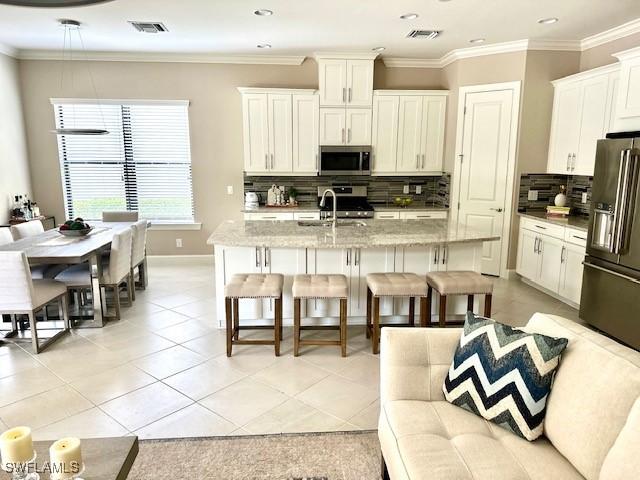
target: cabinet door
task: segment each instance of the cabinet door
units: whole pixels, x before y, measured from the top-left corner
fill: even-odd
[[[351,107],[371,107],[373,98],[373,85],[374,63],[372,60],[347,60],[346,67],[347,71],[346,80],[347,91],[346,95],[347,99],[347,105]]]
[[[427,220],[442,219],[446,219],[448,215],[446,211],[401,211],[399,214],[399,218],[403,220]]]
[[[396,171],[396,162],[398,131],[398,120],[399,96],[376,96],[374,99],[372,136],[373,160],[372,173],[377,174],[392,173]]]
[[[278,273],[284,275],[283,296],[283,318],[293,318],[292,282],[295,275],[306,273],[306,249],[278,248],[274,248],[268,247],[263,250],[262,269],[263,273]],[[274,304],[273,300],[263,300],[263,313],[265,317],[274,318]]]
[[[438,270],[440,259],[440,246],[434,246],[432,247],[412,247],[396,248],[395,271],[398,272],[415,273],[426,280],[426,273]],[[394,308],[394,315],[408,315],[408,299],[396,298]],[[432,312],[436,311],[436,307],[438,300],[436,299],[432,308]],[[416,316],[420,310],[416,306]]]
[[[560,280],[559,295],[567,299],[576,304],[580,304],[583,272],[583,263],[585,256],[585,248],[571,244],[565,243],[562,258],[562,262]]]
[[[269,141],[270,149],[269,168],[272,173],[291,173],[293,168],[292,157],[292,96],[289,94],[268,94],[269,130]]]
[[[347,129],[346,138],[346,144],[351,145],[371,145],[372,108],[362,108],[360,109],[346,109],[346,125]]]
[[[394,271],[395,253],[395,248],[376,248],[354,249],[353,256],[350,291],[349,310],[351,316],[366,316],[367,283],[366,276],[371,273],[385,273]],[[387,297],[380,300],[380,316],[386,316],[393,315],[393,300]]]
[[[293,172],[302,174],[309,173],[317,173],[318,169],[319,139],[319,97],[316,95],[294,95],[293,96]]]
[[[347,64],[346,60],[334,59],[320,60],[318,65],[319,73],[319,80],[320,106],[342,106],[346,105],[347,91]]]
[[[620,79],[620,75],[618,71],[613,73],[609,74],[608,98],[607,102],[606,125],[605,132],[610,132],[614,131],[617,114],[616,110],[617,106],[617,101]]]
[[[337,108],[320,108],[320,145],[341,145],[345,144],[346,138],[346,113],[345,109]]]
[[[349,280],[351,276],[352,249],[307,249],[307,272],[310,274],[333,274],[340,273],[346,275]],[[339,303],[337,300],[317,299],[311,299],[306,302],[307,314],[308,317],[339,317]]]
[[[264,254],[263,249],[258,247],[215,247],[222,248],[223,262],[223,285],[228,284],[234,274],[247,273],[261,273]],[[239,319],[259,319],[263,318],[263,309],[262,301],[258,299],[241,299],[239,302]],[[224,325],[225,319],[224,315],[219,318],[220,325]]]
[[[580,128],[581,84],[577,82],[572,84],[559,86],[555,89],[550,144],[547,173],[570,173],[571,155],[577,153]]]
[[[539,254],[541,258],[539,275],[537,283],[547,289],[556,293],[558,292],[560,283],[560,275],[562,252],[564,244],[562,241],[545,235],[540,237],[539,248]]]
[[[538,235],[534,232],[520,228],[518,247],[517,265],[516,268],[517,273],[526,278],[533,281],[537,280],[539,269],[540,258],[537,252],[538,240]]]
[[[598,77],[584,81],[583,86],[579,141],[575,162],[571,167],[572,174],[593,176],[594,170],[597,141],[605,137],[607,126],[607,98],[609,79],[609,75],[603,75]]]
[[[620,77],[620,82],[618,98],[616,109],[618,116],[622,118],[635,117],[640,117],[640,57],[634,58],[621,61]]]
[[[450,244],[441,247],[439,271],[475,271],[481,274],[482,266],[482,256],[483,246],[481,242],[473,243]],[[468,305],[466,296],[453,296],[447,299],[447,315],[464,315],[467,311]],[[477,295],[475,299],[474,312],[482,312],[484,304],[484,296]]]
[[[445,126],[446,100],[446,96],[423,97],[422,114],[422,132],[421,147],[420,170],[424,172],[437,172],[442,171],[443,167],[444,136]]]
[[[243,108],[244,161],[244,167],[246,172],[252,174],[259,174],[268,172],[269,168],[269,141],[268,118],[268,105],[267,94],[245,94],[242,96]]]
[[[399,100],[399,116],[398,139],[397,168],[397,172],[410,173],[417,173],[420,169],[422,133],[421,135],[422,112],[423,99],[419,96],[401,96]]]

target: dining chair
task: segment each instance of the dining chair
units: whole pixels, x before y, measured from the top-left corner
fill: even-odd
[[[110,254],[103,265],[99,281],[101,296],[104,290],[104,303],[106,306],[106,290],[110,288],[113,292],[115,311],[114,319],[121,320],[121,309],[120,288],[126,285],[127,295],[127,305],[132,306],[132,295],[133,283],[131,275],[132,229],[128,228],[122,232],[114,234],[111,244]],[[91,285],[91,277],[88,264],[84,263],[70,267],[56,276],[56,280],[64,283],[69,290],[89,289]]]
[[[33,220],[14,225],[10,227],[14,242],[15,241],[34,236],[42,233],[45,231],[42,222],[39,220]]]
[[[131,268],[131,277],[133,282],[132,297],[135,301],[135,291],[137,287],[142,290],[146,289],[147,281],[146,254],[146,244],[148,220],[141,220],[132,225],[132,245]]]
[[[1,229],[0,227],[0,246],[3,245],[9,244],[9,243],[13,242],[13,237],[10,228],[6,227],[2,227]]]
[[[102,222],[137,222],[139,217],[138,212],[136,211],[102,211]]]
[[[32,279],[26,255],[23,251],[0,252],[0,314],[7,314],[12,316],[12,328],[15,333],[18,329],[16,315],[24,315],[28,316],[29,325],[34,353],[38,353],[58,337],[61,333],[69,331],[69,323],[66,285],[53,279]],[[59,317],[63,322],[63,329],[52,337],[47,339],[41,344],[39,340],[39,335],[37,325],[36,313],[44,310],[46,306],[57,301]]]

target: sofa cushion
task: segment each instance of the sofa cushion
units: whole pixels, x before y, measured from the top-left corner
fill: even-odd
[[[382,405],[379,428],[381,448],[393,479],[466,480],[497,480],[554,479],[570,480],[583,478],[563,456],[544,438],[531,442],[522,439],[467,411],[443,401],[394,400],[386,402]]]
[[[449,402],[473,412],[531,441],[542,435],[547,398],[551,390],[554,375],[559,363],[560,356],[567,344],[567,339],[525,332],[486,318],[475,316],[472,312],[468,312],[460,342],[443,386],[445,397]]]
[[[637,446],[634,453],[633,445],[640,443],[640,413],[631,414],[637,410],[640,396],[640,353],[624,346],[579,324],[561,317],[536,313],[524,329],[554,336],[560,335],[569,338],[569,344],[562,357],[561,365],[557,372],[552,392],[547,403],[547,411],[545,423],[545,435],[562,454],[589,480],[607,480],[632,478],[627,476],[611,474],[623,471],[624,465],[615,465],[615,458],[624,458],[627,464],[638,466]]]

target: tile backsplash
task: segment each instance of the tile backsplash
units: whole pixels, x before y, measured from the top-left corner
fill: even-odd
[[[281,185],[287,189],[294,186],[298,192],[298,202],[302,205],[317,205],[317,187],[321,185],[367,185],[368,199],[373,206],[392,206],[394,197],[403,196],[411,196],[414,200],[414,206],[422,206],[449,207],[450,183],[450,174],[444,174],[440,176],[419,177],[411,176],[386,177],[370,176],[320,176],[310,177],[250,176],[244,175],[244,192],[257,192],[261,198],[261,203],[265,202],[267,190],[274,184]],[[411,193],[404,195],[403,189],[405,185],[409,185]],[[416,194],[416,186],[420,186],[422,190],[421,194]]]
[[[544,210],[549,205],[553,205],[555,196],[560,192],[560,185],[566,185],[567,189],[568,205],[572,208],[571,213],[578,215],[589,215],[591,199],[591,190],[593,181],[593,177],[587,176],[577,176],[554,174],[522,174],[520,178],[518,211],[539,210]],[[535,189],[538,193],[538,200],[528,200],[528,192]],[[582,194],[587,193],[587,202],[582,204]]]

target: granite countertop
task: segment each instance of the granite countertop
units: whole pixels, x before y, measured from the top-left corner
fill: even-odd
[[[528,211],[526,212],[518,212],[518,215],[526,218],[530,218],[543,221],[551,224],[569,227],[584,231],[588,231],[589,223],[589,217],[585,216],[571,215],[565,218],[550,218],[546,216],[546,212],[542,211]]]
[[[381,206],[374,206],[374,211],[447,211],[450,209],[446,207],[437,206],[433,206],[417,205],[412,204],[412,205],[405,207],[400,207],[395,205]]]
[[[390,222],[383,220],[365,220],[366,226],[338,226],[334,234],[332,227],[318,226],[299,226],[297,221],[235,221],[231,220],[221,223],[206,242],[210,245],[307,248],[357,248],[403,246],[423,246],[443,244],[477,242],[499,240],[499,236],[488,235],[470,227],[459,228],[448,220],[432,220],[428,222],[413,220]]]

